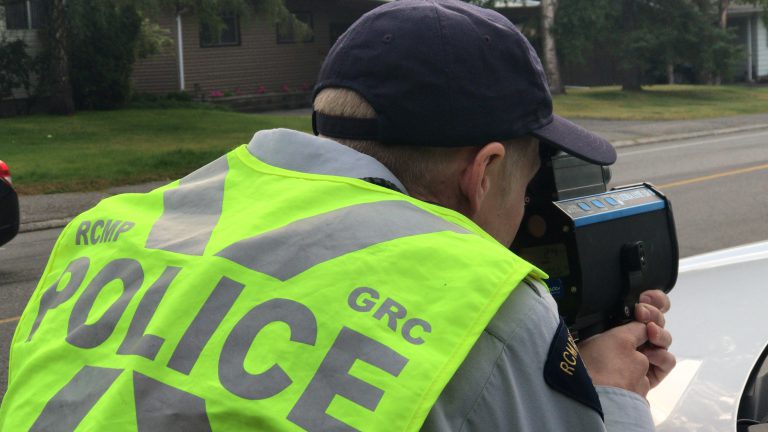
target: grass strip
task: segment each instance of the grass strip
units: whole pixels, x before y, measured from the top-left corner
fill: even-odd
[[[249,142],[253,134],[258,130],[282,127],[311,132],[310,116],[255,115],[212,110],[190,109],[153,109],[129,110],[81,112],[69,117],[35,116],[0,119],[0,158],[9,164],[16,186],[20,193],[29,194],[97,190],[116,185],[135,184],[151,181],[176,179],[215,159],[238,145]]]
[[[744,86],[730,85],[724,86],[663,85],[645,86],[641,92],[623,92],[618,86],[568,89],[567,94],[554,96],[555,113],[565,117],[618,120],[677,120],[722,117],[738,115],[764,113],[768,112],[768,87]]]

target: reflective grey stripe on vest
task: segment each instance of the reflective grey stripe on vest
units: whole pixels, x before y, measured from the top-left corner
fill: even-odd
[[[211,428],[206,411],[206,407],[204,399],[178,389],[134,371],[133,375],[134,387],[134,398],[136,407],[137,432],[210,432]]]
[[[227,158],[223,156],[181,179],[178,187],[166,190],[163,196],[164,211],[162,215],[153,226],[146,243],[146,247],[150,249],[157,249],[194,255],[202,255],[213,231],[221,215],[226,177],[229,168]]]
[[[286,280],[322,262],[383,242],[409,236],[445,231],[466,234],[471,232],[404,201],[381,201],[347,207],[293,222],[281,228],[237,242],[216,254],[256,271],[267,274],[281,280]]]
[[[39,417],[31,428],[29,432],[73,432],[86,415],[122,372],[122,370],[85,366],[74,377],[70,382],[66,385],[47,403]]]

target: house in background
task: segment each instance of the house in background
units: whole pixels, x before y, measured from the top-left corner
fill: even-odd
[[[300,39],[292,27],[274,23],[261,16],[242,17],[234,15],[223,17],[228,26],[218,34],[212,34],[192,12],[182,13],[176,16],[166,15],[159,20],[161,27],[168,30],[173,42],[173,47],[158,55],[138,61],[133,72],[134,89],[138,92],[160,94],[183,91],[201,99],[225,101],[236,109],[250,111],[308,105],[311,91],[323,61],[333,43],[362,14],[390,0],[286,0],[286,6],[300,20],[309,25],[313,33],[311,37]],[[538,2],[530,0],[500,0],[495,8],[518,24],[516,17],[535,22],[538,16]]]
[[[735,66],[734,75],[739,81],[751,82],[765,80],[768,76],[768,32],[762,16],[764,11],[761,7],[750,5],[732,5],[728,11],[728,26],[736,29],[739,44],[742,48],[744,54],[741,63]]]
[[[246,17],[231,15],[222,17],[228,26],[216,35],[202,24],[192,11],[183,11],[177,15],[169,14],[158,17],[158,24],[168,32],[172,45],[160,53],[136,62],[132,74],[133,87],[136,92],[160,95],[177,92],[186,92],[199,99],[225,101],[236,109],[251,111],[308,105],[311,91],[324,58],[335,41],[355,20],[368,11],[391,0],[285,0],[287,8],[312,29],[311,37],[300,38],[291,26],[276,23],[256,14]],[[24,39],[31,55],[36,55],[42,48],[38,30],[44,21],[46,0],[9,0],[4,8],[0,7],[0,40]],[[533,0],[498,0],[495,9],[519,25],[529,38],[536,39],[539,4]],[[14,97],[25,98],[22,91],[14,90]],[[0,112],[4,103],[0,98]]]
[[[312,29],[312,35],[300,39],[291,26],[276,24],[262,16],[254,15],[247,18],[234,15],[222,17],[228,26],[218,34],[212,34],[193,13],[182,13],[177,16],[164,16],[158,21],[162,28],[168,29],[173,40],[173,47],[160,54],[136,62],[133,73],[134,89],[138,92],[158,94],[185,91],[199,98],[211,100],[227,96],[231,99],[264,94],[263,100],[252,108],[273,108],[273,104],[266,100],[273,94],[282,95],[272,101],[305,105],[323,60],[336,39],[360,16],[384,2],[375,0],[288,0],[285,6]],[[297,96],[290,100],[289,95]]]
[[[38,30],[42,27],[42,23],[45,16],[44,0],[20,0],[8,3],[4,7],[0,5],[0,41],[9,42],[22,39],[26,44],[28,53],[32,56],[36,55],[42,48]],[[28,97],[23,89],[14,89],[12,95],[0,95],[0,116],[4,114],[11,114],[15,112],[13,99],[19,99]]]

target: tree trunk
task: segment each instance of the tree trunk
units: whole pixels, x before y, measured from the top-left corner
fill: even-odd
[[[622,91],[642,91],[643,66],[631,63],[624,66],[624,70],[621,76]],[[635,28],[635,15],[634,13],[635,5],[633,0],[622,0],[622,31],[626,34],[630,34]]]
[[[727,28],[728,8],[731,0],[720,0],[720,7],[719,26],[722,30]]]
[[[633,68],[625,70],[622,76],[621,82],[623,91],[642,91],[642,68],[638,66],[631,67]]]
[[[50,70],[48,71],[50,83],[50,90],[49,113],[60,115],[72,115],[75,111],[72,89],[69,74],[69,69],[67,51],[67,29],[68,25],[66,7],[66,0],[51,0],[47,33],[47,41],[50,58]]]
[[[719,27],[724,30],[728,29],[727,28],[728,8],[731,0],[720,0],[719,21]],[[718,72],[714,80],[716,85],[720,85],[722,82],[722,77]]]
[[[552,32],[552,28],[554,24],[558,0],[541,0],[541,18],[542,44],[545,70],[548,78],[550,91],[553,94],[561,94],[565,92],[560,73],[555,40]]]
[[[671,85],[675,84],[674,73],[674,66],[672,63],[668,63],[667,66],[667,81],[669,85]]]

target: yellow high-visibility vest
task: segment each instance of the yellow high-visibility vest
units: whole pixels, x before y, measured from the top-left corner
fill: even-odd
[[[40,282],[18,324],[11,348],[8,390],[0,410],[0,431],[169,431],[304,430],[418,431],[438,396],[509,293],[527,275],[542,277],[542,273],[504,248],[463,215],[356,179],[289,171],[259,162],[243,146],[176,182],[146,194],[126,194],[110,198],[71,221],[58,240]]]

